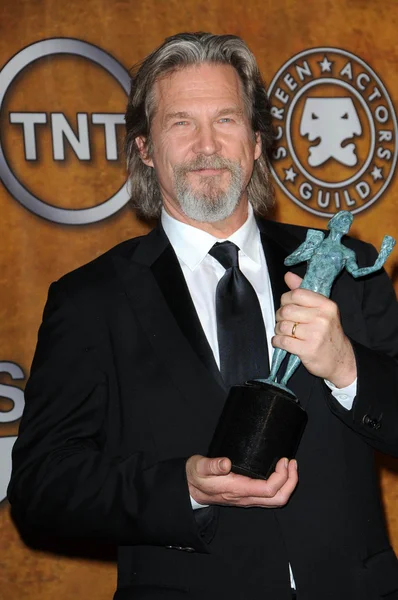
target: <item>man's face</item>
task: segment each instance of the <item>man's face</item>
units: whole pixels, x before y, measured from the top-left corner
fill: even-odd
[[[239,202],[247,202],[246,188],[251,176],[254,162],[261,154],[260,136],[253,134],[245,108],[239,76],[233,68],[227,65],[214,65],[207,64],[183,69],[155,82],[155,111],[151,125],[152,155],[143,159],[145,163],[155,168],[165,207],[178,218],[209,222],[221,221],[231,215]],[[138,145],[142,147],[142,140],[137,140]]]

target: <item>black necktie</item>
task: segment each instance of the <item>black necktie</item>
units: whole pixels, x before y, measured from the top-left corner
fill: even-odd
[[[227,386],[243,383],[247,380],[258,377],[263,378],[268,376],[269,368],[267,344],[265,328],[260,306],[257,296],[251,284],[239,269],[238,258],[238,248],[233,242],[228,242],[217,243],[210,249],[209,254],[216,258],[226,270],[219,282],[216,291],[216,303],[217,333],[219,346],[221,374]]]

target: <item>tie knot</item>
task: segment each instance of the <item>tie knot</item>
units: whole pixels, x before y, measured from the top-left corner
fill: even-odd
[[[227,242],[215,243],[208,253],[211,255],[226,269],[234,267],[238,267],[238,256],[239,248],[233,243],[229,241],[225,241]]]

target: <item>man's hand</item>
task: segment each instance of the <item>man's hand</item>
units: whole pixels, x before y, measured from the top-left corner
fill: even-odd
[[[284,506],[288,501],[298,482],[297,464],[295,460],[290,461],[283,457],[277,464],[275,470],[267,480],[254,479],[231,472],[231,461],[227,458],[209,458],[198,455],[189,458],[186,464],[186,470],[190,496],[198,503],[206,505],[217,504],[241,507],[263,507],[274,508]]]
[[[291,272],[285,274],[285,280],[290,290],[281,296],[281,306],[276,314],[276,320],[275,335],[272,341],[273,346],[283,349],[290,353],[298,356],[308,371],[314,375],[330,381],[338,388],[346,387],[352,383],[357,376],[356,363],[352,345],[342,329],[338,307],[333,301],[320,294],[299,287],[302,279]],[[294,331],[295,337],[292,336],[293,325],[297,324]]]

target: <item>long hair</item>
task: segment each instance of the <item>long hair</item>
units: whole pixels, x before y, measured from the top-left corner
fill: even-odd
[[[154,169],[145,165],[142,160],[135,140],[140,136],[146,138],[146,153],[151,156],[152,149],[150,127],[155,107],[154,86],[156,80],[186,67],[205,63],[224,64],[231,65],[237,72],[242,83],[243,97],[253,132],[259,132],[262,144],[262,155],[255,161],[252,175],[247,188],[248,198],[257,214],[264,214],[273,203],[273,190],[269,167],[269,157],[273,142],[272,121],[270,106],[263,81],[254,56],[242,39],[233,35],[215,35],[208,33],[182,33],[167,38],[162,45],[131,70],[132,79],[126,114],[126,127],[125,150],[127,162],[131,204],[140,216],[146,218],[155,218],[160,216],[162,201],[159,187]]]

